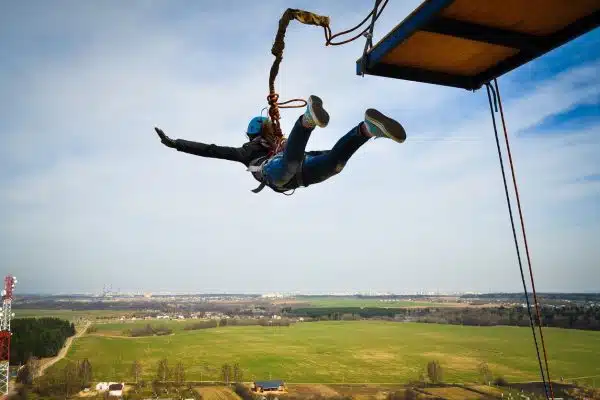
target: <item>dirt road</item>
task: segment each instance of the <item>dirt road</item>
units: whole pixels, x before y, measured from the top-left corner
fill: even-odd
[[[65,357],[72,344],[75,339],[80,337],[84,334],[87,329],[92,323],[88,321],[84,326],[79,328],[75,335],[67,338],[63,347],[55,357],[43,360],[39,372],[38,376],[42,376],[46,370],[46,369],[50,367]]]

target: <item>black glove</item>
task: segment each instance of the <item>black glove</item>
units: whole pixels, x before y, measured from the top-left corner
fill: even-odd
[[[162,143],[166,146],[171,148],[175,148],[175,141],[167,136],[166,135],[160,128],[154,127],[156,128],[154,128],[160,138]]]

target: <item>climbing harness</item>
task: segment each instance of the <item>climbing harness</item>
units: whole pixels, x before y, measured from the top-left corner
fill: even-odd
[[[494,79],[494,88],[489,82],[485,84],[487,91],[488,98],[495,136],[496,144],[502,175],[504,187],[511,225],[517,256],[525,298],[537,356],[546,397],[554,399],[554,394],[548,364],[547,355],[542,328],[542,324],[539,303],[535,287],[531,261],[520,200],[514,167],[502,105],[497,79]],[[530,276],[538,326],[545,365],[545,372],[542,364],[536,332],[524,273],[514,220],[502,155],[494,112],[498,112],[499,109],[501,118],[512,176],[516,199],[524,242]]]
[[[263,190],[266,185],[267,185],[266,180],[262,172],[263,167],[266,162],[270,158],[267,156],[265,156],[251,161],[247,171],[251,172],[254,177],[260,182],[260,185],[256,188],[251,191],[254,193],[258,193]]]
[[[267,162],[271,160],[273,157],[265,156],[252,161],[247,169],[247,171],[251,172],[256,179],[260,182],[259,186],[251,191],[254,193],[258,193],[262,191],[266,185],[270,187],[275,191],[287,195],[291,195],[295,192],[295,188],[291,189],[283,188],[278,187],[274,185],[270,185],[267,181],[263,173],[263,168]],[[302,172],[303,168],[303,162],[301,162],[294,175],[295,184],[298,188],[303,186]],[[285,193],[291,190],[293,191],[290,193]]]

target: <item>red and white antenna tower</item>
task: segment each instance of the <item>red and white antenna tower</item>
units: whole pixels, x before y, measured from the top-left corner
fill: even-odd
[[[10,323],[11,319],[14,315],[11,310],[13,291],[17,282],[16,278],[13,276],[6,276],[4,280],[4,288],[2,291],[2,313],[0,316],[0,398],[2,398],[8,394],[9,372],[10,346],[11,332]]]

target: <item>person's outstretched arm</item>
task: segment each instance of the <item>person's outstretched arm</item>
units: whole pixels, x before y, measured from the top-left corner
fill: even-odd
[[[214,158],[240,162],[248,166],[254,157],[257,151],[262,150],[255,148],[256,146],[263,147],[257,143],[247,143],[240,147],[230,147],[191,141],[180,139],[175,140],[170,138],[159,128],[154,127],[163,144],[179,151],[203,157]]]

